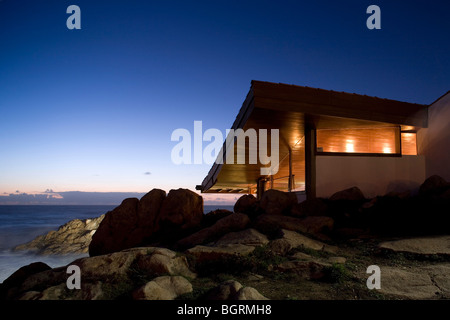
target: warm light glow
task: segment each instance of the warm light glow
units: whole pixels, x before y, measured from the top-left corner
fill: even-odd
[[[354,152],[354,147],[353,140],[348,140],[346,143],[346,152]]]
[[[390,147],[386,146],[383,148],[383,153],[388,153],[386,154],[392,153],[392,149]]]

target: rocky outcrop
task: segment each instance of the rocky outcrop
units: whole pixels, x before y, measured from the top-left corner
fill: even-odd
[[[120,205],[110,212],[106,213],[105,217],[93,237],[89,247],[89,254],[92,256],[114,252],[140,245],[145,239],[153,234],[160,227],[155,223],[158,217],[159,209],[166,197],[166,193],[162,190],[154,189],[142,197],[140,202],[137,198],[129,198],[124,200]]]
[[[273,189],[269,189],[263,193],[260,203],[260,207],[266,214],[273,215],[280,215],[286,213],[288,213],[292,206],[297,203],[297,198],[294,193],[284,192],[277,190]]]
[[[156,278],[134,291],[132,295],[135,300],[172,300],[183,294],[189,293],[193,291],[193,288],[190,282],[184,278],[180,276],[162,276]]]
[[[203,244],[209,242],[214,241],[218,239],[227,233],[242,230],[250,224],[250,220],[248,216],[244,214],[237,213],[233,213],[219,220],[213,225],[210,227],[205,228],[177,242],[177,247],[184,249],[192,247],[199,244]]]
[[[161,235],[159,240],[170,239],[185,231],[199,226],[203,217],[203,198],[196,193],[186,189],[171,190],[167,196],[164,190],[154,189],[139,200],[135,198],[125,199],[122,204],[106,214],[104,219],[92,239],[89,249],[89,254],[92,256],[114,252],[146,244],[157,234]]]
[[[203,198],[195,192],[185,189],[178,189],[176,190],[170,190],[170,191],[167,197],[164,201],[158,216],[158,222],[161,227],[173,227],[182,229],[189,229],[198,226],[202,220],[203,216]]]
[[[221,260],[226,260],[235,257],[244,256],[248,255],[255,250],[254,246],[243,245],[239,244],[234,245],[214,246],[207,246],[199,245],[194,247],[187,250],[186,253],[196,258],[197,262]]]
[[[15,247],[14,250],[27,250],[36,251],[36,253],[45,255],[58,254],[67,254],[72,253],[79,254],[88,252],[89,245],[93,236],[104,218],[104,215],[93,219],[86,219],[82,220],[78,219],[74,219],[63,225],[56,231],[51,231],[44,235],[39,236],[27,243]]]
[[[234,206],[234,212],[238,213],[242,213],[252,217],[258,214],[260,210],[259,205],[259,203],[255,196],[254,196],[250,194],[246,194],[246,195],[241,196],[236,202]]]

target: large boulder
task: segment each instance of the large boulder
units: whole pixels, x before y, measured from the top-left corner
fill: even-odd
[[[193,288],[189,281],[184,278],[180,276],[163,276],[156,278],[134,291],[132,295],[134,299],[139,300],[172,300],[183,294],[189,293],[193,291]]]
[[[260,206],[266,214],[276,215],[280,215],[285,213],[289,213],[289,211],[293,205],[294,205],[298,202],[295,193],[283,192],[278,190],[272,189],[268,189],[270,190],[265,191],[261,197]]]
[[[154,189],[142,197],[140,201],[136,198],[130,198],[126,199],[117,207],[113,210],[107,213],[92,238],[89,248],[89,254],[92,256],[115,252],[142,245],[144,241],[160,228],[156,223],[161,206],[167,196],[164,190]]]
[[[196,245],[205,243],[215,241],[224,235],[230,232],[239,231],[245,229],[249,225],[250,221],[249,217],[247,215],[239,213],[233,213],[219,220],[212,226],[201,230],[189,236],[178,241],[177,246],[183,249],[192,247]]]
[[[441,177],[437,175],[432,175],[424,181],[422,185],[419,188],[419,194],[422,195],[428,195],[433,194],[440,193],[444,191],[450,187],[450,185],[446,180]]]
[[[93,236],[104,218],[104,214],[96,218],[80,220],[81,219],[74,219],[61,226],[57,231],[53,230],[43,235],[39,236],[27,243],[16,246],[13,250],[27,250],[34,251],[39,254],[47,255],[54,254],[64,254],[75,253],[73,254],[87,253]]]
[[[161,228],[177,229],[186,230],[198,226],[201,222],[204,214],[203,209],[203,198],[196,193],[187,189],[179,189],[175,190],[170,190],[170,191],[163,203],[158,218],[158,222]]]
[[[246,214],[250,216],[254,216],[258,214],[260,209],[258,205],[259,203],[256,197],[251,194],[248,194],[241,196],[236,202],[234,206],[234,212]]]
[[[361,190],[357,187],[353,187],[334,193],[329,199],[329,200],[334,201],[364,201],[365,199],[364,195]]]

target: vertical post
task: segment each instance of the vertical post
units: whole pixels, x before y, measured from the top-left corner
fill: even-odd
[[[289,146],[289,156],[288,154],[289,160],[289,169],[288,186],[288,191],[291,192],[293,188],[292,179],[292,150]]]
[[[305,175],[306,193],[307,199],[312,199],[316,197],[316,154],[315,150],[316,146],[316,134],[315,129],[307,125],[305,128]]]

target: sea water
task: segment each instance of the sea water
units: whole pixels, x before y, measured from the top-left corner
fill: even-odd
[[[79,258],[88,256],[88,254],[46,255],[40,255],[27,251],[14,251],[13,248],[18,245],[31,241],[36,237],[52,230],[56,230],[62,225],[73,219],[82,219],[95,218],[115,208],[117,205],[90,205],[86,206],[80,205],[4,205],[0,207],[0,283],[21,267],[37,261],[46,263],[53,268],[67,265]],[[204,205],[204,213],[217,209],[227,209],[232,211],[233,206],[215,205]]]

